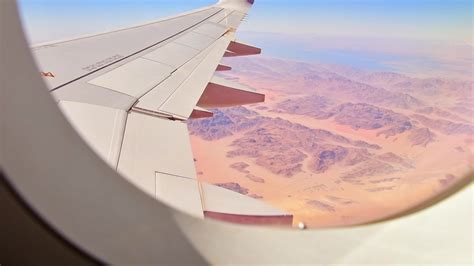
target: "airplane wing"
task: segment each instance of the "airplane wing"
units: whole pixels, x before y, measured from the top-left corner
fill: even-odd
[[[234,40],[236,30],[252,6],[254,0],[222,0],[217,4],[176,16],[145,24],[105,33],[34,46],[32,50],[42,75],[56,101],[82,137],[110,166],[122,173],[124,177],[147,193],[181,210],[199,217],[208,217],[244,223],[292,225],[292,215],[272,207],[262,202],[219,187],[199,182],[196,173],[186,120],[213,116],[207,108],[223,107],[262,102],[264,95],[213,75],[218,71],[228,71],[230,67],[220,64],[221,57],[227,57],[260,54],[260,49]]]

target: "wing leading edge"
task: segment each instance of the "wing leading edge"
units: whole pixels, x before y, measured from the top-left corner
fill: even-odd
[[[206,109],[262,102],[266,97],[245,86],[214,76],[215,71],[227,71],[232,68],[219,64],[222,57],[251,55],[261,53],[260,49],[235,40],[235,32],[254,3],[249,0],[222,0],[217,4],[173,17],[137,26],[106,33],[36,46],[32,48],[42,73],[44,78],[57,102],[78,132],[98,154],[112,167],[122,173],[124,177],[150,195],[166,202],[174,207],[198,217],[207,217],[242,223],[292,225],[292,215],[272,207],[262,202],[219,187],[203,183],[197,179],[186,120],[211,117],[213,113]]]

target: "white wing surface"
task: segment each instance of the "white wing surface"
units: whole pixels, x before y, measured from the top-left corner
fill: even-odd
[[[262,102],[265,96],[245,87],[214,76],[215,71],[231,70],[229,66],[220,65],[221,57],[259,54],[261,49],[235,41],[235,32],[254,2],[250,0],[224,0],[212,6],[146,24],[90,36],[39,45],[32,48],[43,77],[59,105],[73,125],[94,150],[112,167],[118,170],[132,183],[151,195],[160,199],[179,209],[199,217],[209,216],[214,218],[245,223],[292,224],[292,216],[259,201],[209,184],[201,184],[197,179],[186,123],[187,119],[196,119],[213,116],[207,108],[223,107]]]

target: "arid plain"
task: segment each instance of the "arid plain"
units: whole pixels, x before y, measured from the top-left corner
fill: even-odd
[[[190,121],[189,126],[198,175],[201,181],[218,185],[261,200],[293,214],[295,224],[302,222],[311,228],[349,225],[368,222],[399,212],[442,191],[472,170],[474,136],[472,80],[440,78],[417,78],[395,73],[370,71],[335,65],[327,65],[278,59],[264,56],[229,60],[234,70],[223,74],[226,78],[235,80],[266,94],[266,103],[242,107],[214,110],[214,118]]]

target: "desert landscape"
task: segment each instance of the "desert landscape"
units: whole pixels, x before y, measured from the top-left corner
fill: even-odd
[[[473,170],[474,116],[472,81],[450,78],[420,78],[395,73],[364,70],[344,66],[293,61],[261,56],[257,57],[232,59],[226,62],[235,69],[222,75],[226,78],[235,80],[266,94],[266,103],[248,106],[213,110],[215,117],[188,122],[199,179],[264,201],[294,215],[294,225],[303,222],[310,228],[352,225],[367,222],[397,213],[438,193]]]

